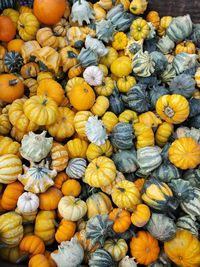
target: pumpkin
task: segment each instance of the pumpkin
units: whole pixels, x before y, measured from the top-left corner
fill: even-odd
[[[112,43],[112,47],[117,50],[121,50],[126,48],[124,47],[126,47],[128,42],[128,38],[127,38],[125,33],[121,32],[117,32],[116,34],[115,32],[113,39],[114,39]]]
[[[118,152],[114,154],[113,153],[112,159],[114,162],[118,170],[123,173],[130,173],[135,172],[138,166],[137,167],[136,152],[133,150],[123,150]]]
[[[177,200],[174,198],[173,193],[170,188],[167,184],[159,181],[153,178],[149,179],[151,180],[148,180],[144,183],[143,190],[142,198],[145,203],[149,206],[157,210],[167,211],[170,210],[176,210],[178,205]]]
[[[94,194],[91,196],[86,200],[87,208],[87,215],[88,219],[89,219],[99,214],[107,214],[111,211],[112,207],[112,204],[108,196],[105,194],[101,192]]]
[[[66,85],[65,90],[67,94],[68,98],[70,94],[70,91],[71,93],[73,87],[77,85],[81,85],[85,82],[83,78],[81,77],[75,77],[69,80],[68,81]]]
[[[0,19],[0,41],[8,42],[12,40],[12,38],[13,40],[16,34],[16,27],[12,20],[7,16],[1,16]]]
[[[48,211],[44,210],[46,211],[39,211],[36,217],[34,230],[34,234],[39,237],[44,241],[45,245],[49,245],[49,244],[53,243],[54,239],[55,231],[55,226],[54,221],[56,217],[56,215],[55,211]]]
[[[119,78],[117,81],[117,86],[120,92],[125,93],[127,93],[132,87],[136,85],[136,81],[134,77],[132,76],[124,76],[126,77]]]
[[[137,41],[142,39],[146,39],[149,34],[149,27],[148,22],[141,18],[137,18],[139,19],[134,20],[131,25],[130,29],[130,33],[133,38]]]
[[[94,87],[96,88],[94,88],[97,94],[102,96],[106,96],[106,97],[111,95],[114,89],[114,82],[111,77],[105,77],[103,80],[101,85],[97,86]]]
[[[24,113],[23,108],[24,104],[26,101],[27,100],[23,98],[13,101],[9,109],[8,116],[9,114],[9,119],[13,126],[15,126],[19,131],[24,132],[34,131],[37,130],[38,127],[36,123],[30,121]]]
[[[61,243],[63,241],[67,241],[71,239],[74,235],[76,227],[76,223],[62,219],[55,234],[55,238],[58,243]]]
[[[90,85],[93,86],[97,86],[102,84],[103,76],[103,72],[96,66],[89,66],[91,67],[87,67],[83,73],[84,80]]]
[[[61,64],[63,68],[64,73],[65,72],[77,64],[77,59],[78,51],[76,49],[69,46],[68,46],[61,49],[60,54],[61,60]]]
[[[9,183],[3,193],[1,201],[1,205],[3,209],[7,210],[11,210],[15,209],[16,205],[17,205],[17,201],[20,196],[23,192],[24,189],[21,183],[17,181],[10,184]]]
[[[163,242],[166,241],[170,240],[174,238],[176,233],[176,226],[173,220],[165,215],[161,214],[153,213],[149,221],[146,226],[146,228],[150,234],[158,240]]]
[[[119,149],[130,149],[133,145],[133,144],[132,140],[134,136],[133,135],[133,130],[131,125],[125,122],[120,123],[116,124],[114,128],[113,129],[111,137],[111,142],[113,145],[114,146]]]
[[[118,54],[116,50],[112,47],[107,46],[109,47],[107,47],[108,50],[107,54],[102,57],[101,56],[100,63],[108,67],[109,69],[114,60],[116,60],[118,58]]]
[[[87,239],[91,239],[92,244],[100,243],[102,246],[108,236],[110,230],[111,232],[111,228],[113,224],[113,221],[108,220],[108,215],[104,214],[105,215],[97,215],[91,218],[87,221],[86,228],[86,237]]]
[[[39,254],[43,254],[45,251],[45,246],[43,240],[39,237],[35,235],[26,235],[28,236],[24,236],[20,243],[19,247],[21,251],[22,251],[31,255],[32,256]]]
[[[16,27],[19,16],[19,12],[11,8],[6,8],[8,9],[4,9],[2,15],[5,16],[9,17],[15,25]]]
[[[91,161],[96,158],[100,156],[104,156],[105,155],[106,157],[110,157],[112,154],[112,146],[109,140],[106,140],[105,144],[99,146],[95,144],[90,143],[87,149],[86,155],[88,160]]]
[[[13,127],[10,133],[10,134],[16,141],[20,142],[25,134],[25,133],[20,131],[15,127]]]
[[[150,218],[151,214],[150,210],[148,206],[144,204],[138,204],[136,207],[136,208],[131,215],[131,220],[132,224],[138,227],[144,227],[142,226],[146,225]]]
[[[196,220],[196,218],[192,216],[188,215],[184,215],[186,216],[179,217],[176,223],[177,228],[182,230],[186,230],[190,232],[197,237],[198,237],[198,226]]]
[[[17,211],[22,214],[28,214],[32,213],[37,212],[37,210],[39,206],[39,199],[37,195],[30,192],[24,192],[24,193],[20,195],[17,201]]]
[[[140,195],[138,190],[134,184],[134,183],[131,182],[127,180],[125,180],[117,183],[116,184],[113,188],[111,196],[113,201],[117,207],[122,208],[133,209],[135,206],[136,205],[140,203]]]
[[[53,33],[51,29],[47,27],[43,27],[45,28],[42,28],[38,30],[36,35],[36,39],[38,42],[42,47],[49,46],[56,49],[58,46],[58,42],[57,38],[53,35]]]
[[[38,30],[40,25],[39,22],[35,16],[31,13],[23,13],[21,14],[20,15],[17,24],[17,28],[20,36],[22,40],[27,41],[34,40],[36,35],[37,31]]]
[[[108,132],[112,132],[112,131],[114,127],[118,122],[118,118],[117,117],[113,112],[107,111],[108,112],[104,113],[103,117],[101,118],[103,123],[106,128],[106,129]]]
[[[130,58],[125,56],[121,56],[123,57],[118,57],[117,59],[113,61],[110,67],[111,72],[116,76],[120,78],[124,76],[128,76],[132,71],[132,63]]]
[[[180,168],[184,170],[186,169],[193,168],[197,167],[200,163],[200,146],[193,138],[189,137],[182,137],[184,138],[180,138],[174,141],[170,147],[168,152],[169,156],[169,159],[175,166]]]
[[[32,77],[36,77],[38,74],[40,70],[39,71],[39,67],[38,64],[30,62],[31,63],[28,63],[23,66],[22,67],[20,71],[21,74],[24,79],[27,79]]]
[[[72,196],[76,197],[80,195],[81,191],[81,186],[79,182],[77,180],[73,179],[68,179],[70,180],[65,181],[62,186],[62,189],[61,190],[64,196]]]
[[[86,158],[86,152],[88,148],[88,143],[86,141],[79,138],[75,138],[73,139],[68,141],[66,145],[65,146],[68,152],[69,157],[70,159],[73,158]]]
[[[86,160],[82,158],[74,158],[70,160],[66,169],[66,171],[67,175],[71,178],[79,179],[84,175],[86,167]]]
[[[173,128],[173,124],[167,122],[163,122],[163,123],[159,125],[156,132],[155,137],[156,144],[160,146],[161,147],[162,147],[166,144],[173,132],[174,126]]]
[[[12,103],[14,100],[22,97],[24,93],[24,86],[21,80],[16,76],[12,74],[1,74],[0,77],[0,96],[1,100],[6,102],[8,103]]]
[[[17,52],[21,54],[21,49],[24,43],[24,41],[20,39],[14,39],[9,42],[8,43],[7,48],[10,53],[12,51]]]
[[[8,114],[1,114],[0,117],[0,135],[5,135],[9,134],[10,131],[12,126],[11,125],[10,121],[9,120]]]
[[[65,196],[61,198],[58,205],[58,210],[60,214],[64,219],[72,221],[77,221],[83,217],[84,217],[87,211],[87,207],[86,203],[78,198],[74,198],[73,196]]]
[[[130,242],[130,248],[132,257],[135,257],[136,261],[140,264],[142,264],[147,265],[152,263],[158,259],[159,254],[160,250],[158,242],[151,234],[145,231],[139,231],[136,235],[136,237],[133,237]]]
[[[28,266],[31,267],[41,266],[46,267],[55,267],[55,265],[51,259],[49,260],[45,255],[41,254],[36,254],[38,255],[35,255],[32,257],[31,258],[29,261]]]
[[[49,170],[48,165],[48,163],[44,164],[43,160],[40,164],[36,164],[32,162],[31,161],[30,167],[28,167],[25,165],[23,165],[24,173],[23,175],[19,175],[18,178],[19,181],[24,185],[24,189],[27,191],[34,193],[41,193],[45,192],[48,188],[54,184],[53,179],[56,175],[58,173],[54,170]]]
[[[186,120],[189,114],[189,108],[188,101],[183,96],[174,94],[176,95],[167,95],[161,96],[158,100],[156,104],[156,110],[160,117],[169,123],[178,124]]]
[[[55,178],[54,181],[54,187],[59,188],[57,189],[61,189],[63,183],[69,179],[69,178],[65,172],[59,172]]]
[[[34,0],[33,11],[34,13],[40,22],[47,25],[53,25],[57,23],[61,18],[64,15],[66,7],[66,1],[64,0],[59,0],[53,1],[55,0],[46,1],[46,0],[41,3],[41,1],[37,0],[35,2]]]
[[[193,200],[196,196],[194,192],[194,188],[191,186],[189,181],[186,181],[182,179],[172,179],[169,184],[169,185],[177,199],[181,202],[183,201],[184,202],[188,201]]]
[[[108,252],[104,249],[97,249],[96,251],[92,253],[89,261],[89,266],[104,267],[108,266],[113,267],[114,267],[114,262],[112,257],[109,252]]]
[[[109,214],[109,215],[108,219],[114,221],[114,223],[112,227],[115,232],[118,233],[122,233],[128,230],[131,224],[131,217],[129,212],[125,210],[117,208],[114,208]]]
[[[51,163],[50,168],[55,170],[58,171],[62,171],[66,168],[68,161],[68,153],[66,149],[63,145],[58,143],[54,143],[51,149],[50,153],[51,159]]]
[[[100,116],[100,117],[105,114],[106,111],[109,107],[109,100],[104,96],[98,96],[95,101],[94,105],[92,106],[91,111],[94,115]]]
[[[146,19],[147,21],[152,23],[152,24],[156,30],[159,28],[160,22],[160,17],[157,11],[151,11],[147,13]]]
[[[124,239],[110,239],[106,240],[103,248],[107,251],[109,252],[112,257],[114,261],[119,261],[126,256],[126,254],[128,250],[128,246],[125,241]]]
[[[93,115],[90,111],[80,111],[75,114],[74,121],[74,126],[76,131],[80,137],[86,137],[85,127],[89,117]]]
[[[7,155],[0,156],[0,182],[4,184],[9,184],[16,181],[18,177],[22,172],[22,163],[18,156],[11,154],[5,154]]]
[[[140,15],[144,13],[147,8],[147,6],[148,2],[145,0],[132,0],[132,2],[130,4],[129,8],[130,12],[136,15]]]
[[[100,157],[93,159],[89,164],[86,169],[85,174],[85,182],[91,186],[95,187],[99,187],[106,186],[111,184],[115,178],[116,174],[116,168],[114,162],[110,159],[104,156],[100,156]]]
[[[90,109],[93,105],[95,101],[95,94],[93,90],[87,83],[83,83],[82,85],[78,85],[73,87],[71,92],[69,96],[70,102],[78,111],[82,111]]]
[[[31,78],[27,79],[24,81],[25,88],[26,87],[29,91],[29,97],[36,95],[37,91],[38,83],[35,79]]]
[[[152,129],[148,126],[143,123],[139,122],[140,123],[135,123],[133,127],[134,129],[134,133],[137,139],[136,144],[136,148],[138,149],[143,148],[149,146],[154,146],[154,134]],[[143,114],[145,114],[144,112]]]
[[[65,37],[68,29],[69,29],[70,26],[68,22],[65,18],[61,18],[60,21],[53,26],[53,31],[56,36]]]
[[[62,197],[62,194],[60,190],[54,187],[50,187],[46,192],[42,193],[39,194],[39,207],[41,210],[45,210],[45,211],[49,210],[53,210],[57,208],[59,202]]]
[[[183,52],[191,54],[195,54],[195,52],[196,48],[194,43],[190,41],[186,41],[182,42],[178,44],[177,45],[175,49],[175,54],[178,54]]]
[[[20,6],[19,10],[20,14],[23,13],[33,13],[33,12],[32,8],[31,8],[27,6],[23,5],[24,6]]]
[[[80,76],[83,72],[83,68],[80,66],[76,65],[72,67],[71,67],[68,72],[68,78],[71,79],[75,77]]]
[[[175,179],[180,178],[181,174],[178,168],[177,168],[172,164],[168,161],[165,161],[156,169],[151,173],[152,176],[163,182],[165,182],[167,183],[171,181],[171,179]]]
[[[178,230],[174,239],[171,240],[164,243],[164,248],[165,252],[170,259],[171,260],[176,264],[180,266],[188,266],[195,267],[199,266],[200,262],[200,248],[198,239],[194,236],[188,231],[184,230]]]
[[[160,24],[158,28],[158,35],[160,36],[164,36],[166,33],[166,31],[172,21],[173,18],[170,16],[163,16],[160,21]]]
[[[101,0],[97,2],[99,6],[106,10],[110,10],[112,8],[113,4],[111,0]]]
[[[189,98],[193,95],[195,88],[195,80],[189,75],[185,74],[181,74],[181,75],[176,76],[171,82],[169,86],[170,87],[169,89],[171,93],[178,94],[184,96],[184,97]]]
[[[17,247],[11,247],[13,248],[8,247],[2,248],[0,250],[1,255],[1,259],[2,259],[8,262],[13,263],[15,264],[21,260],[22,257],[23,259],[23,253],[20,251],[19,246],[15,246]]]
[[[147,126],[153,128],[151,127],[156,127],[160,124],[162,123],[160,119],[157,117],[156,116],[153,112],[149,111],[147,112],[146,112],[140,115],[139,116],[138,118],[140,123],[144,123]]]

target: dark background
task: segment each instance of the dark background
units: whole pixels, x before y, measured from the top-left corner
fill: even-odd
[[[200,0],[150,0],[148,6],[148,10],[146,11],[154,10],[159,12],[160,16],[167,16],[165,15],[177,16],[181,15],[190,14],[193,22],[196,23],[200,23]],[[17,265],[6,263],[0,261],[0,267],[25,267],[28,265]],[[95,2],[97,1],[92,1]]]

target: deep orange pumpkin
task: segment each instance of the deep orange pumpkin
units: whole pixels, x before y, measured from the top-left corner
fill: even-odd
[[[15,37],[16,33],[16,27],[10,18],[6,16],[0,16],[0,41],[10,42],[8,41],[10,41]]]

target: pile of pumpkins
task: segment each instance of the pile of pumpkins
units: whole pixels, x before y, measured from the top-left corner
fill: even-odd
[[[134,267],[138,266],[159,267],[168,267],[176,265],[183,267],[200,267],[200,258],[199,226],[200,220],[200,103],[200,24],[193,24],[189,15],[177,17],[166,16],[162,17],[155,11],[147,12],[147,0],[103,0],[93,3],[83,0],[69,2],[65,0],[0,0],[0,7],[0,214],[0,258],[15,264],[24,262],[28,267],[73,267],[81,266],[102,267]]]

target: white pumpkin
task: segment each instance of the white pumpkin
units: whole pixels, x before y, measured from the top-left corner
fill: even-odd
[[[99,146],[105,144],[105,143],[108,138],[108,136],[106,132],[106,128],[101,120],[100,119],[99,121],[97,116],[90,116],[88,119],[87,124],[86,122],[85,130],[87,137],[91,143],[93,143]]]
[[[58,267],[77,267],[82,262],[84,255],[84,251],[82,247],[75,237],[70,240],[71,241],[63,241],[58,247],[58,253],[51,253],[51,256],[54,261],[55,261]]]
[[[85,172],[87,164],[86,160],[82,158],[74,158],[70,160],[66,169],[66,174],[71,178],[77,179],[81,179],[83,176]]]
[[[53,144],[53,138],[51,137],[49,138],[45,137],[47,132],[45,131],[44,131],[40,134],[36,134],[32,132],[30,132],[26,135],[24,135],[23,140],[22,138],[20,152],[23,158],[27,159],[27,160],[35,162],[39,162],[43,159],[47,157],[47,156],[50,151]]]
[[[39,198],[36,194],[29,192],[25,192],[18,198],[17,205],[18,211],[23,214],[26,213],[31,213],[37,211],[37,210],[39,206]]]
[[[134,258],[129,258],[129,256],[127,256],[123,258],[119,263],[118,267],[137,267],[137,264],[134,260]]]
[[[73,5],[71,11],[72,21],[75,22],[77,21],[79,25],[81,25],[82,26],[84,21],[88,24],[90,23],[90,19],[94,19],[94,12],[87,1],[83,0],[77,0]]]
[[[88,48],[92,49],[95,53],[96,52],[99,57],[101,57],[105,56],[108,52],[108,50],[103,43],[103,42],[95,38],[92,38],[89,34],[86,38],[85,43],[85,47]]]
[[[96,66],[90,66],[88,67],[87,67],[83,73],[83,77],[88,84],[92,86],[97,86],[102,84],[103,78],[103,74],[102,70],[101,70]]]

